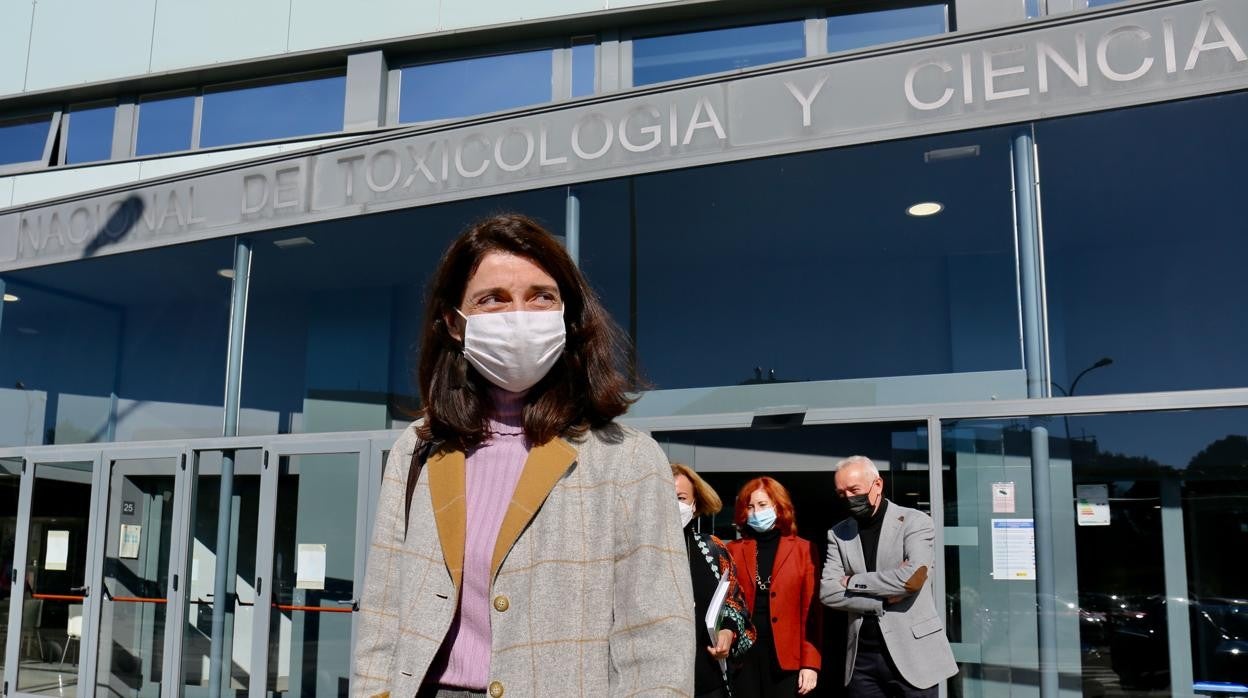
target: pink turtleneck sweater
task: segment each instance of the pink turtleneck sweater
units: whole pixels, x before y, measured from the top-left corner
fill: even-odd
[[[442,648],[445,664],[439,673],[436,667],[429,676],[440,685],[473,690],[485,690],[488,681],[491,653],[491,563],[501,524],[522,472],[529,449],[523,434],[522,419],[524,395],[491,388],[496,413],[491,418],[489,439],[467,455],[465,479],[466,509],[465,554],[459,610]]]

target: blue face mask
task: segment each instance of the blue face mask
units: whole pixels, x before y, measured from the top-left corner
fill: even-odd
[[[747,517],[747,524],[758,533],[769,531],[774,525],[776,520],[776,514],[774,508],[768,508],[764,509],[757,509]]]

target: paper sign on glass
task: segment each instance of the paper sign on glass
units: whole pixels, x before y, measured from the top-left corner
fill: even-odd
[[[47,535],[44,570],[66,570],[67,566],[69,542],[69,530],[48,530]]]
[[[993,513],[1015,513],[1015,482],[998,482],[991,485],[992,491]]]
[[[326,567],[326,544],[297,544],[297,570],[296,589],[323,590],[325,585]]]
[[[126,559],[138,559],[139,555],[142,525],[133,524],[122,524],[120,529],[119,558]]]
[[[1000,581],[1019,580],[1032,580],[1036,579],[1035,568],[1034,519],[1012,519],[992,519],[992,536],[993,578]]]
[[[1108,491],[1108,485],[1102,484],[1076,485],[1076,503],[1077,525],[1082,526],[1107,526],[1111,524]]]

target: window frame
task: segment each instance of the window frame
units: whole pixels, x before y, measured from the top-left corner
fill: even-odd
[[[400,120],[402,75],[403,69],[434,64],[547,50],[551,51],[552,75],[549,100],[538,104],[547,104],[568,99],[571,91],[572,50],[571,36],[564,36],[465,49],[457,49],[396,57],[388,56],[385,127],[426,126],[452,122],[473,117],[469,116],[441,119],[404,122]],[[598,73],[598,49],[595,53],[595,87],[599,86]],[[600,35],[595,33],[599,41],[595,44],[601,43]]]
[[[117,97],[107,99],[73,103],[68,104],[63,113],[62,120],[58,133],[57,162],[50,164],[49,167],[79,167],[99,164],[109,162],[114,160],[112,144],[116,134],[117,122],[120,117],[117,111],[120,101]],[[113,110],[113,128],[110,137],[109,156],[104,159],[71,164],[66,162],[69,142],[69,134],[72,124],[72,115],[77,111],[99,108],[110,106]]]
[[[0,117],[0,125],[14,124],[29,121],[39,121],[45,116],[50,116],[40,159],[35,160],[29,160],[5,164],[0,164],[0,176],[32,172],[47,169],[58,140],[58,136],[61,131],[61,121],[65,112],[61,106],[20,110]]]

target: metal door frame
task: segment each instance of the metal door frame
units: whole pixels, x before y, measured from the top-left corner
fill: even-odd
[[[97,522],[103,522],[97,529],[102,538],[93,550],[94,575],[91,589],[99,589],[101,593],[93,595],[90,637],[84,627],[84,645],[91,650],[91,673],[86,675],[95,689],[98,671],[99,634],[102,629],[105,548],[108,538],[113,469],[120,461],[173,459],[174,499],[172,504],[168,578],[165,587],[166,611],[159,697],[170,698],[176,695],[176,683],[169,681],[168,677],[180,675],[181,655],[175,649],[175,642],[180,648],[181,624],[176,625],[178,632],[170,632],[171,619],[179,619],[185,612],[185,603],[179,591],[183,566],[185,533],[179,525],[187,504],[185,498],[187,445],[183,442],[169,444],[133,446],[111,445],[102,448],[93,506],[98,515]],[[155,473],[164,474],[164,468],[152,468]]]
[[[254,615],[251,670],[250,698],[266,698],[269,669],[269,645],[273,600],[273,586],[272,575],[274,562],[275,526],[281,457],[305,455],[356,454],[357,488],[354,582],[354,602],[351,608],[350,648],[354,649],[358,624],[358,607],[368,543],[366,535],[373,512],[370,500],[374,440],[367,436],[347,435],[337,438],[331,435],[318,435],[321,437],[295,440],[276,439],[266,440],[263,447],[261,485],[255,569],[256,607],[264,610]]]
[[[9,627],[19,629],[17,633],[9,633],[5,653],[4,694],[20,697],[40,695],[17,690],[17,680],[20,669],[21,618],[25,599],[24,582],[28,571],[29,533],[33,491],[37,466],[76,463],[92,463],[90,504],[87,521],[87,549],[83,580],[86,587],[83,602],[83,625],[78,651],[78,688],[87,685],[85,678],[93,677],[96,661],[94,635],[100,595],[91,593],[98,571],[95,552],[99,546],[99,533],[104,530],[99,524],[98,493],[102,458],[101,449],[76,447],[49,452],[47,458],[29,454],[22,456],[22,465],[13,559],[13,577],[11,581]]]

